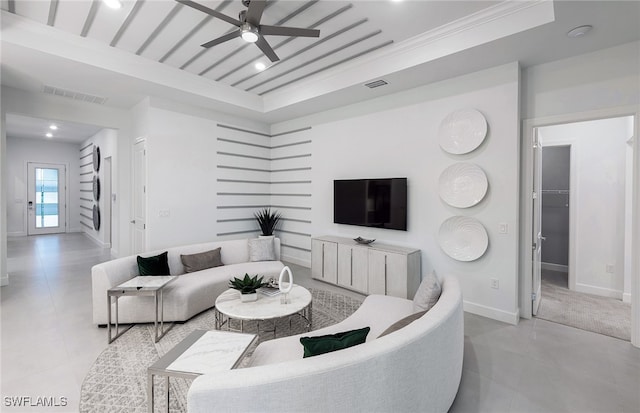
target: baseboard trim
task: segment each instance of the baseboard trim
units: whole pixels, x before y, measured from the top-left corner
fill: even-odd
[[[17,232],[7,232],[7,237],[26,237],[27,235],[27,233],[23,231],[19,231]]]
[[[568,273],[568,267],[567,265],[563,265],[551,263],[542,262],[541,265],[541,269],[546,270],[561,272]]]
[[[623,293],[622,297],[622,301],[625,303],[631,303],[631,294],[629,293]]]
[[[291,256],[283,255],[281,257],[282,262],[283,261],[288,262],[302,266],[306,268],[311,268],[311,264],[310,261]]]
[[[1,277],[0,278],[0,286],[5,286],[9,285],[9,278],[8,274],[6,274]]]
[[[89,238],[91,240],[96,244],[101,247],[104,248],[111,248],[111,243],[105,243],[94,237],[89,233],[88,232],[84,232]]]
[[[518,324],[520,316],[519,314],[519,310],[511,313],[506,311],[500,310],[490,307],[470,302],[464,301],[463,303],[464,311],[499,321],[514,325]]]
[[[583,293],[585,293],[622,300],[623,298],[623,293],[622,291],[599,287],[580,283],[576,283],[576,291]]]

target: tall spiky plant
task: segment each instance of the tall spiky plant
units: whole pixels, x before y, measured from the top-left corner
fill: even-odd
[[[280,212],[276,211],[272,212],[270,208],[265,208],[253,214],[254,215],[260,227],[263,236],[268,236],[273,235],[274,231],[282,216]]]

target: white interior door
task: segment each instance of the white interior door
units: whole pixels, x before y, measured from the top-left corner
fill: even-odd
[[[134,200],[134,218],[131,222],[134,226],[134,240],[133,245],[135,254],[146,251],[146,141],[140,140],[134,146],[134,165],[133,169],[134,175],[134,192],[133,196]]]
[[[35,163],[30,162],[27,164],[28,186],[27,203],[28,235],[36,235],[66,232],[66,165]]]
[[[541,298],[541,256],[543,236],[541,232],[542,228],[541,222],[542,220],[542,197],[541,193],[542,181],[542,146],[539,141],[538,130],[534,129],[533,160],[534,170],[533,177],[532,212],[532,222],[533,220],[532,231],[532,291],[533,295],[532,300],[532,315],[537,315],[538,310]]]

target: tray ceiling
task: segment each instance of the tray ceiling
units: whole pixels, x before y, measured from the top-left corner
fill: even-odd
[[[318,29],[322,32],[319,38],[268,36],[268,41],[282,60],[272,64],[255,45],[249,44],[238,38],[208,49],[199,46],[234,29],[230,24],[172,0],[125,0],[119,10],[110,9],[100,0],[48,0],[26,1],[4,0],[2,9],[31,20],[80,37],[85,37],[121,50],[176,68],[212,81],[219,82],[261,96],[359,57],[477,12],[499,2],[493,1],[351,1],[318,0],[306,1],[276,0],[268,2],[262,20],[262,24],[281,25]],[[235,18],[244,7],[240,0],[209,1],[199,0],[201,4]],[[266,69],[259,71],[254,65],[258,62],[265,63]]]

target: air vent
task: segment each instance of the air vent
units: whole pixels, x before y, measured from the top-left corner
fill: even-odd
[[[103,105],[106,102],[107,98],[88,94],[79,92],[76,92],[47,85],[43,85],[43,93],[58,96],[65,97],[76,100],[92,103]]]
[[[371,88],[375,88],[386,85],[389,83],[384,80],[380,79],[372,82],[366,83],[365,86]]]

